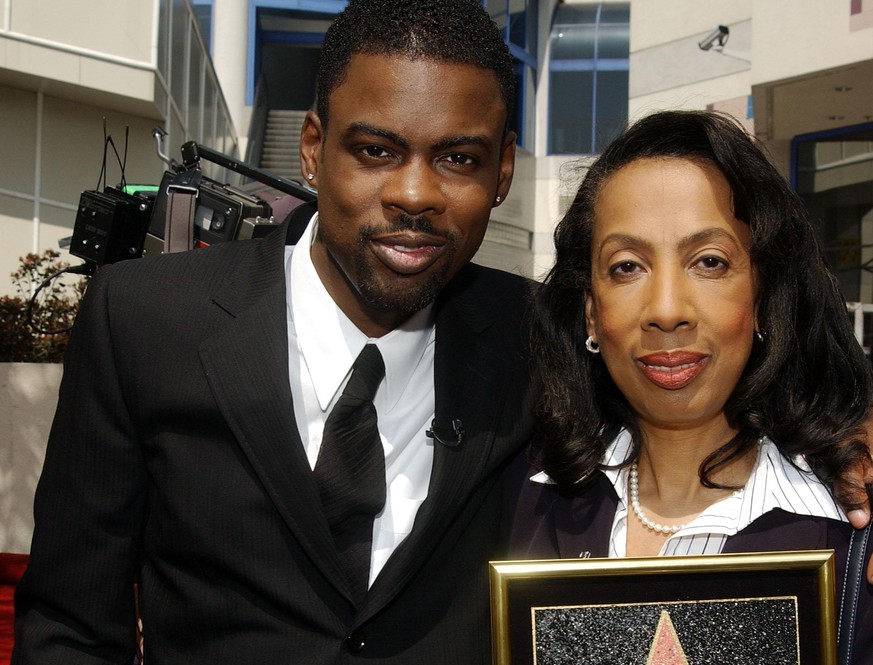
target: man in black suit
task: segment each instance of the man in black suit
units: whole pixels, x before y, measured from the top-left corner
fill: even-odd
[[[507,459],[527,440],[526,280],[468,263],[482,241],[492,208],[505,199],[512,179],[516,138],[506,125],[513,98],[512,61],[498,31],[477,0],[353,0],[325,37],[317,113],[309,113],[302,134],[301,158],[305,176],[319,191],[317,207],[299,208],[284,227],[267,238],[112,265],[101,270],[88,289],[66,359],[64,380],[35,504],[36,524],[29,569],[18,589],[15,664],[130,663],[134,656],[137,597],[147,663],[343,663],[360,658],[372,663],[487,663],[490,650],[486,561],[495,554],[500,505],[498,479]],[[319,472],[329,416],[341,398],[356,359],[367,346],[377,347],[386,371],[371,402],[377,416],[381,494],[367,530],[364,580],[351,573],[353,556],[326,506],[333,504]],[[338,501],[367,492],[363,472],[351,465]]]

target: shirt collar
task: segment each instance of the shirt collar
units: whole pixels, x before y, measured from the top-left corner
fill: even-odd
[[[791,460],[782,455],[772,441],[765,437],[761,443],[758,459],[742,494],[743,502],[739,512],[738,528],[742,529],[763,514],[777,508],[791,513],[847,521],[846,516],[827,487],[815,475],[804,458],[798,456]]]
[[[433,304],[413,315],[398,328],[375,340],[362,333],[335,304],[317,274],[309,250],[313,244],[318,222],[318,213],[314,214],[291,255],[287,270],[289,318],[294,326],[301,355],[311,377],[320,408],[326,411],[340,388],[357,356],[367,342],[374,342],[382,354],[386,369],[385,381],[379,392],[384,391],[387,407],[392,408],[399,400],[429,345],[434,343]],[[416,358],[418,362],[409,362],[409,358]]]
[[[828,489],[815,475],[802,457],[796,457],[792,462],[785,458],[771,440],[765,436],[762,440],[754,467],[744,488],[708,508],[682,532],[692,534],[696,529],[733,535],[767,512],[777,509],[796,514],[847,521],[846,517]],[[622,431],[611,443],[604,454],[603,463],[607,467],[619,464],[629,457],[632,442],[628,431]],[[628,467],[600,469],[613,486],[618,497],[623,501],[627,484]],[[530,478],[534,482],[549,484],[554,483],[544,471]]]

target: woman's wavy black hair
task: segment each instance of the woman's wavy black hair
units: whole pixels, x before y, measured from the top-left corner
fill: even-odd
[[[867,453],[860,427],[871,401],[871,366],[856,339],[836,280],[825,265],[814,228],[802,203],[757,144],[734,120],[714,112],[671,111],[652,114],[627,129],[590,167],[571,206],[555,230],[556,261],[537,297],[532,342],[535,375],[540,388],[537,410],[540,426],[538,441],[545,470],[568,492],[600,465],[606,448],[623,427],[632,434],[635,448],[631,460],[637,457],[642,436],[630,405],[612,381],[601,358],[586,351],[585,300],[591,288],[593,222],[598,197],[609,178],[628,163],[647,158],[675,158],[702,161],[715,165],[731,186],[734,216],[751,227],[751,260],[757,274],[756,299],[758,327],[765,332],[764,342],[755,341],[747,366],[725,406],[727,420],[739,433],[706,459],[699,470],[702,482],[709,487],[719,486],[709,479],[716,469],[752,448],[763,434],[772,438],[784,456],[805,455],[817,475],[829,485]]]

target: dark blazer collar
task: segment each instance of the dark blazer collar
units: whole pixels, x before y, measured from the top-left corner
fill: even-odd
[[[555,504],[554,515],[556,535],[560,558],[599,557],[607,557],[613,522],[618,503],[618,498],[610,481],[604,473],[596,472],[581,496],[569,497],[565,496],[558,499]]]
[[[312,202],[303,204],[294,209],[286,219],[284,223],[286,227],[285,234],[285,245],[296,245],[306,228],[313,215],[317,212],[317,202]]]
[[[285,257],[284,252],[285,245],[293,245],[299,239],[316,210],[316,203],[306,203],[294,209],[279,228],[262,240],[253,241],[250,247],[251,251],[245,254],[233,265],[229,266],[226,278],[217,286],[213,293],[213,301],[231,315],[235,316],[280,282],[284,286]]]

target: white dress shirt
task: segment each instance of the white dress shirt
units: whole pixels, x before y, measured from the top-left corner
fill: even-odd
[[[777,508],[791,513],[847,521],[846,516],[826,486],[815,475],[802,457],[795,458],[794,465],[782,455],[771,439],[763,438],[758,448],[756,462],[744,487],[707,508],[678,532],[669,536],[660,551],[659,555],[704,555],[720,553],[728,537],[734,535],[766,513]],[[611,482],[619,498],[611,532],[608,557],[613,558],[624,558],[627,551],[627,522],[629,518],[628,467],[601,470]],[[612,442],[605,452],[603,465],[617,465],[627,458],[631,447],[631,437],[625,430]],[[553,482],[544,472],[531,477],[532,482],[549,483]]]
[[[706,509],[677,533],[670,536],[661,548],[660,555],[691,555],[720,553],[728,537],[737,533],[767,512],[779,508],[795,514],[822,517],[846,521],[846,517],[826,486],[815,476],[803,458],[794,459],[796,467],[784,457],[771,440],[764,438],[761,442],[754,467],[744,487]],[[617,470],[603,470],[614,486],[619,497],[619,502],[613,524],[609,557],[626,557],[626,536],[629,502],[627,491],[628,467]],[[607,465],[626,458],[630,445],[630,436],[623,432],[609,448],[606,455]]]
[[[289,373],[295,416],[310,466],[314,469],[321,443],[324,424],[350,375],[353,362],[367,342],[375,343],[383,357],[386,373],[374,399],[385,458],[387,491],[385,508],[375,519],[370,576],[371,585],[394,550],[410,532],[418,509],[426,497],[433,464],[433,441],[424,435],[434,416],[434,392],[433,371],[435,335],[431,306],[419,311],[400,327],[378,339],[368,338],[339,310],[318,277],[309,252],[317,229],[318,217],[316,213],[296,246],[286,246],[286,292],[289,345]]]

